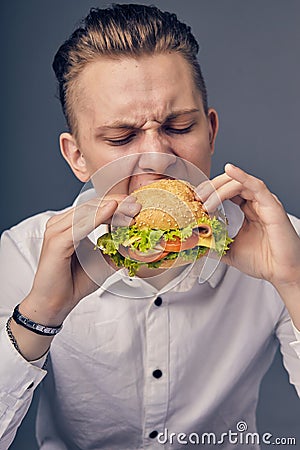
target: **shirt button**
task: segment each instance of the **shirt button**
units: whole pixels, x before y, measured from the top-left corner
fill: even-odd
[[[152,374],[153,376],[154,377],[158,379],[159,378],[162,376],[162,371],[158,369],[156,370],[154,370]]]
[[[153,439],[157,437],[158,435],[158,431],[156,430],[154,430],[149,434],[149,438]]]
[[[162,298],[161,297],[157,297],[154,302],[155,305],[159,307],[160,305],[161,307],[162,302]]]

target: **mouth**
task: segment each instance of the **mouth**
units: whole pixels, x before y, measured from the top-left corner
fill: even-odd
[[[144,186],[163,179],[168,179],[172,178],[161,174],[149,173],[144,173],[146,174],[141,174],[132,176],[130,180],[129,187],[129,194],[130,194],[137,189],[138,189]]]

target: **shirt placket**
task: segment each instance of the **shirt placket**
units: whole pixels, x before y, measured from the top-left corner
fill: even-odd
[[[146,318],[146,346],[144,400],[144,448],[158,448],[162,449],[162,445],[156,439],[159,433],[163,432],[165,425],[168,407],[169,395],[169,322],[168,305],[162,296],[155,298],[148,310]]]

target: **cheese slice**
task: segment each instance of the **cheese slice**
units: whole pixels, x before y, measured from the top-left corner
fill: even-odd
[[[198,246],[201,246],[215,249],[215,241],[213,235],[212,235],[208,237],[203,237],[200,235],[198,239]]]

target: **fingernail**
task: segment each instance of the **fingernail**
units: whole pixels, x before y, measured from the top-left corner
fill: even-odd
[[[131,195],[130,195],[126,197],[124,201],[126,202],[130,202],[131,203],[136,202],[136,197]]]
[[[132,203],[134,204],[129,204],[128,207],[128,211],[131,213],[137,213],[139,212],[141,208],[141,204],[137,203]]]
[[[235,168],[236,166],[231,163],[230,164],[229,162],[225,164],[224,169],[227,167]]]

